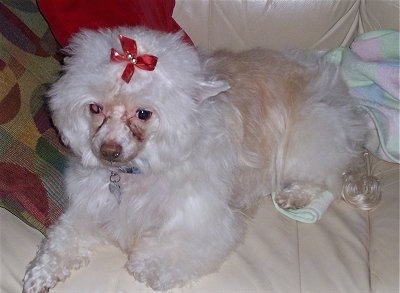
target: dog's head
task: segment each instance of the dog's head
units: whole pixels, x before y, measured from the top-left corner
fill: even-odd
[[[84,30],[75,36],[66,50],[68,57],[65,58],[64,73],[49,91],[51,111],[54,123],[61,135],[62,139],[82,161],[85,166],[118,166],[129,165],[134,161],[147,161],[154,164],[184,156],[181,152],[190,147],[193,133],[196,129],[195,111],[199,103],[208,98],[228,89],[228,84],[205,74],[195,49],[181,40],[181,34],[168,34],[146,29],[141,27],[133,28],[122,27],[97,31]],[[136,56],[131,56],[124,46],[126,41],[136,40],[137,49]],[[141,61],[150,63],[150,69],[136,63],[140,56],[144,56]],[[131,79],[127,78],[125,71],[133,72]]]

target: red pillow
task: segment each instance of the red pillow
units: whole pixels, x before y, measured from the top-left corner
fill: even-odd
[[[67,45],[70,37],[81,29],[84,28],[94,29],[119,26],[132,26],[143,25],[153,29],[169,32],[176,32],[182,30],[172,17],[175,0],[113,0],[109,1],[99,0],[37,0],[38,7],[48,22],[51,29],[55,37],[62,47]],[[189,37],[185,34],[185,40],[191,43]]]

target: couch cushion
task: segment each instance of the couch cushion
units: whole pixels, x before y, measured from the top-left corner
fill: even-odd
[[[360,27],[359,29],[360,33],[377,30],[386,29],[399,30],[400,26],[399,23],[400,21],[399,16],[400,2],[396,0],[365,0],[360,2]]]
[[[368,247],[368,230],[367,213],[354,210],[344,203],[335,204],[321,221],[315,224],[301,224],[287,218],[275,210],[270,198],[266,198],[256,216],[250,223],[248,232],[244,241],[222,266],[219,271],[204,277],[187,288],[171,290],[171,293],[208,292],[307,292],[311,293],[328,292],[369,292]],[[56,286],[51,292],[88,292],[152,292],[152,290],[137,282],[123,267],[127,259],[118,249],[112,246],[105,246],[95,253],[89,266],[73,273],[70,278]],[[21,292],[23,276],[26,264],[34,257],[36,248],[41,238],[39,233],[22,224],[19,220],[0,210],[0,218],[5,227],[1,230],[2,260],[2,276],[8,281],[1,284],[1,292]],[[25,243],[30,243],[27,248]]]
[[[383,161],[379,161],[375,159],[373,172],[375,176],[379,178],[382,188],[382,200],[375,210],[371,211],[369,215],[370,225],[370,246],[369,250],[370,258],[371,284],[372,292],[399,292],[399,206],[399,188],[400,168],[398,164],[389,164]]]
[[[381,180],[383,191],[382,202],[375,211],[367,212],[352,208],[342,201],[334,203],[321,221],[315,224],[301,224],[289,219],[277,212],[269,198],[265,199],[255,217],[250,221],[249,228],[244,241],[222,266],[219,272],[203,277],[189,288],[173,290],[172,292],[313,292],[399,292],[399,256],[398,188],[399,166],[380,161],[374,164],[374,172]],[[52,292],[150,292],[152,291],[134,280],[123,267],[127,259],[117,248],[106,246],[94,255],[88,267],[74,273],[66,282],[58,284]],[[0,209],[1,235],[1,269],[3,280],[0,285],[0,292],[22,292],[22,280],[26,265],[34,256],[42,235],[26,225],[4,210]]]
[[[274,49],[297,48],[303,48],[326,49],[335,48],[341,45],[349,45],[357,33],[359,19],[358,0],[334,1],[288,1],[284,0],[268,1],[243,1],[239,0],[221,1],[205,0],[201,1],[191,0],[176,0],[173,17],[177,22],[188,34],[195,44],[203,49],[212,50],[224,48],[236,51],[260,46],[266,48]]]
[[[58,42],[63,46],[67,45],[69,38],[83,28],[95,29],[102,28],[120,26],[131,26],[144,25],[153,29],[169,32],[175,32],[180,30],[179,26],[172,17],[175,0],[137,0],[133,1],[127,0],[115,0],[111,1],[97,0],[93,0],[89,1],[85,0],[36,0],[41,11],[47,20]]]
[[[66,204],[66,200],[62,190],[62,180],[61,175],[65,166],[64,160],[65,150],[60,144],[56,132],[53,128],[47,111],[45,93],[48,83],[54,81],[58,75],[60,57],[56,53],[58,47],[37,8],[34,2],[27,0],[23,1],[0,1],[0,69],[1,88],[0,96],[0,206],[5,207],[23,220],[44,233],[46,228],[57,219]]]

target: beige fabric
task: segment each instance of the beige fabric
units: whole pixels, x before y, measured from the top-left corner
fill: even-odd
[[[365,32],[382,29],[388,29],[399,30],[399,25],[400,17],[399,10],[400,2],[397,0],[365,0],[360,2],[360,32]]]
[[[376,210],[370,213],[370,249],[369,247],[372,292],[399,292],[399,213],[399,200],[400,194],[399,189],[399,166],[395,164],[387,165],[382,160],[375,164],[374,174],[380,179],[383,189],[383,197],[382,201]],[[398,286],[392,287],[392,283]]]
[[[346,222],[350,222],[355,226],[364,228],[366,223],[365,216],[354,213],[346,206],[343,211],[333,211],[320,224],[312,225],[299,224],[282,216],[276,212],[270,202],[266,202],[251,225],[246,240],[221,268],[220,272],[207,276],[185,292],[214,292],[218,291],[231,292],[300,292],[302,288],[312,292],[319,292],[323,287],[338,292],[357,292],[360,288],[364,292],[368,292],[368,282],[367,255],[364,229],[360,229],[361,235],[354,234]],[[125,257],[114,247],[106,247],[95,255],[89,267],[76,272],[64,283],[59,284],[53,292],[148,292],[144,286],[136,282],[123,268]],[[2,236],[2,292],[21,292],[21,282],[26,264],[30,261],[41,238],[40,234],[33,230],[5,211],[1,209]],[[335,213],[350,216],[348,220],[338,220]],[[337,232],[331,230],[336,230],[335,225],[339,226]],[[330,272],[322,274],[319,271]],[[331,227],[327,231],[325,226]],[[173,292],[182,292],[181,289]]]
[[[350,44],[356,35],[362,32],[377,29],[399,29],[399,0],[345,0],[339,1],[317,0],[302,0],[298,1],[276,0],[272,1],[264,0],[176,0],[173,17],[189,35],[196,45],[205,50],[212,50],[224,48],[235,50],[240,50],[259,46],[272,49],[299,48],[328,49]]]
[[[269,197],[264,201],[255,218],[251,221],[245,240],[229,258],[219,271],[203,278],[188,288],[172,290],[172,292],[311,292],[370,292],[370,273],[373,292],[398,292],[399,253],[399,197],[398,193],[399,175],[399,166],[380,161],[376,172],[381,177],[384,192],[382,202],[376,211],[368,213],[354,209],[342,201],[334,203],[324,216],[321,221],[315,224],[302,224],[286,218],[275,210]],[[124,270],[125,257],[117,248],[105,247],[95,254],[89,266],[76,272],[65,283],[61,283],[51,292],[80,292],[152,292],[147,288],[137,282]],[[1,283],[0,292],[8,293],[21,292],[25,267],[34,256],[37,246],[42,238],[41,234],[21,222],[2,208],[0,212],[1,228]]]

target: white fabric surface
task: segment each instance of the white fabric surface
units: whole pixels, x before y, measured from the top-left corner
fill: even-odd
[[[256,216],[251,222],[244,242],[230,257],[218,272],[205,277],[187,288],[173,290],[173,292],[369,292],[369,218],[369,214],[352,208],[343,202],[337,202],[329,209],[321,221],[315,224],[301,224],[287,218],[276,211],[270,199],[265,199]],[[125,257],[117,248],[105,247],[95,254],[89,266],[73,273],[66,282],[58,284],[52,292],[151,292],[148,288],[137,282],[124,270]],[[26,264],[34,257],[37,246],[42,238],[41,234],[23,223],[2,208],[0,212],[1,227],[1,292],[8,293],[21,292],[23,276]],[[374,242],[374,251],[385,255],[392,263],[392,267],[384,268],[388,263],[380,263],[380,257],[375,257],[374,262],[378,266],[374,277],[383,281],[378,287],[395,288],[396,261],[390,253],[398,252],[398,238],[397,243],[392,231],[396,228],[391,215],[386,214],[390,224],[387,229],[381,229],[379,223],[375,225],[379,232],[379,242]],[[384,196],[381,207],[395,206],[397,198]],[[388,189],[393,188],[394,174],[391,174],[391,183]],[[389,277],[381,275],[382,269],[389,272]],[[386,246],[384,252],[380,249],[382,245]],[[384,202],[390,199],[390,203]]]

